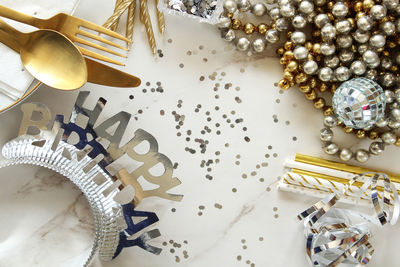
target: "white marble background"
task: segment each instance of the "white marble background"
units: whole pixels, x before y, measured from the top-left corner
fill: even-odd
[[[322,117],[295,88],[282,94],[273,84],[280,79],[281,69],[277,59],[268,57],[251,58],[231,50],[219,37],[219,33],[213,26],[175,17],[166,17],[167,31],[163,39],[157,36],[163,57],[153,58],[148,48],[142,25],[137,21],[133,48],[126,62],[126,70],[142,78],[142,86],[132,89],[117,89],[88,84],[81,89],[92,91],[88,102],[93,105],[101,95],[109,101],[101,117],[109,117],[122,109],[136,116],[129,125],[131,131],[141,127],[156,137],[161,152],[178,164],[175,174],[183,183],[173,191],[185,194],[183,201],[178,203],[154,198],[144,200],[138,209],[155,211],[161,220],[156,225],[163,235],[151,243],[164,248],[160,256],[155,256],[137,248],[126,249],[115,261],[107,263],[95,261],[92,266],[138,266],[142,267],[155,266],[274,266],[309,266],[305,254],[305,245],[302,226],[294,217],[317,199],[277,191],[276,186],[279,176],[283,174],[283,162],[297,152],[324,157],[318,138]],[[79,266],[76,262],[83,262],[84,252],[91,247],[92,224],[87,204],[81,194],[64,178],[44,169],[33,167],[12,167],[0,171],[0,266]],[[400,229],[396,226],[375,230],[372,242],[375,248],[375,254],[369,266],[399,266],[396,253]],[[61,92],[42,87],[27,101],[41,101],[50,107],[53,113],[68,114],[78,92]],[[113,1],[82,0],[75,15],[102,24],[111,13]],[[0,144],[16,137],[21,113],[17,108],[0,116]],[[397,162],[398,149],[390,147],[381,158],[372,159],[369,163],[370,167],[400,172]],[[210,140],[202,154],[196,138]],[[178,129],[174,110],[183,121]],[[164,92],[152,92],[151,88],[157,89],[159,81]],[[201,167],[202,160],[214,162],[208,166]],[[349,138],[348,143],[357,143],[356,138]],[[221,84],[214,92],[215,83]],[[197,150],[193,155],[189,149]]]

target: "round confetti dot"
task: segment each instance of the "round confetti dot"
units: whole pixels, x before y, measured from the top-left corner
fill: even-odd
[[[221,209],[222,209],[222,205],[217,203],[216,202],[214,206],[216,207],[214,208]]]

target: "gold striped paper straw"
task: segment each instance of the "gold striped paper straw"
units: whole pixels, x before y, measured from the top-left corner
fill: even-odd
[[[399,183],[400,183],[400,175],[385,171],[377,170],[370,169],[357,166],[347,165],[347,164],[335,162],[315,157],[302,154],[296,154],[295,161],[312,165],[340,171],[343,171],[356,174],[360,174],[368,172],[378,172],[387,174],[392,182]]]
[[[288,185],[296,187],[305,188],[325,192],[329,194],[332,193],[339,192],[345,188],[346,184],[347,183],[337,182],[332,179],[326,179],[319,175],[317,176],[310,172],[296,172],[292,170],[292,171],[285,173],[282,181]],[[345,196],[352,197],[359,196],[355,193],[362,185],[362,183],[358,183],[351,185],[347,192],[345,192]],[[363,192],[362,199],[369,199],[367,192]],[[379,187],[378,192],[384,189]],[[381,195],[377,192],[378,197],[381,198]]]
[[[346,185],[349,181],[348,179],[336,177],[319,173],[314,172],[305,170],[295,169],[290,170],[294,173],[298,174],[301,176],[310,176],[314,178],[318,181],[318,179],[323,179],[328,181],[331,182],[332,186],[335,190],[338,190],[337,186],[334,184],[339,183]],[[353,186],[360,188],[363,184],[362,182],[357,181],[353,183]],[[383,193],[384,189],[384,188],[380,186],[377,186],[377,190]],[[352,193],[353,193],[351,189],[348,190]],[[308,183],[306,179],[304,182]],[[326,189],[330,190],[330,187]],[[400,193],[399,189],[397,193]]]
[[[400,177],[398,174],[388,173],[384,171],[379,171],[371,169],[339,163],[319,158],[301,154],[296,154],[295,161],[288,161],[285,165],[291,169],[285,176],[291,179],[283,179],[284,183],[302,188],[307,188],[321,191],[331,191],[329,192],[339,191],[344,188],[344,186],[348,184],[353,175],[362,174],[369,172],[378,172],[387,174],[393,183],[397,184],[398,193],[400,194],[399,186]],[[354,189],[361,187],[364,183],[361,181],[356,181],[348,191],[351,195]],[[378,192],[383,192],[384,188],[381,186],[377,186]],[[363,195],[367,196],[365,191]]]

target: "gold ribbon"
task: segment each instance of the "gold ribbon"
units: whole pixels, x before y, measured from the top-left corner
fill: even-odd
[[[132,40],[133,36],[135,15],[136,7],[136,0],[116,0],[116,2],[113,14],[108,19],[103,26],[110,29],[114,31],[117,29],[121,17],[127,10],[127,18],[125,34],[128,39]],[[157,50],[155,38],[149,13],[148,8],[148,4],[147,0],[139,0],[139,15],[141,23],[145,26],[146,35],[147,35],[148,42],[153,53],[155,55]],[[165,25],[164,14],[156,7],[157,15],[157,20],[159,32],[163,34],[165,29]],[[155,0],[156,6],[158,5],[158,0]]]

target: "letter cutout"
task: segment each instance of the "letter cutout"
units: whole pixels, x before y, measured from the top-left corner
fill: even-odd
[[[127,225],[127,227],[124,231],[120,232],[120,240],[118,246],[114,255],[113,259],[119,255],[123,249],[129,247],[138,246],[147,251],[157,255],[161,253],[161,249],[147,244],[147,241],[155,238],[160,236],[160,233],[158,229],[155,229],[144,233],[135,239],[131,240],[128,240],[129,237],[148,227],[153,224],[159,220],[156,214],[152,212],[138,211],[135,210],[135,206],[131,203],[127,203],[129,204],[122,205],[123,211],[124,219]],[[132,217],[146,217],[146,219],[141,221],[136,224],[133,221]]]
[[[120,170],[116,176],[123,182],[124,186],[131,185],[135,190],[135,203],[138,204],[145,198],[155,196],[175,201],[180,201],[183,196],[169,193],[166,192],[181,183],[179,179],[172,177],[173,173],[173,165],[169,158],[158,152],[158,144],[155,138],[151,134],[141,129],[135,131],[135,136],[126,144],[119,149],[117,144],[113,143],[109,146],[108,151],[111,157],[116,160],[117,159],[126,153],[134,160],[144,163],[130,174],[124,169]],[[148,152],[144,154],[139,154],[133,149],[143,141],[147,141],[150,145]],[[159,163],[163,164],[165,171],[161,176],[154,176],[148,171],[153,167]],[[144,190],[138,181],[141,176],[150,183],[158,185],[158,188],[151,190]]]
[[[21,107],[22,113],[23,111],[23,116],[20,127],[19,132],[19,136],[26,134],[28,134],[28,131],[29,127],[33,127],[37,128],[40,132],[39,134],[33,136],[36,138],[40,138],[40,133],[44,130],[48,130],[48,126],[52,118],[51,117],[51,113],[47,106],[43,104],[39,103],[24,103]],[[31,119],[34,113],[35,112],[39,112],[41,115],[41,119],[36,121]]]

